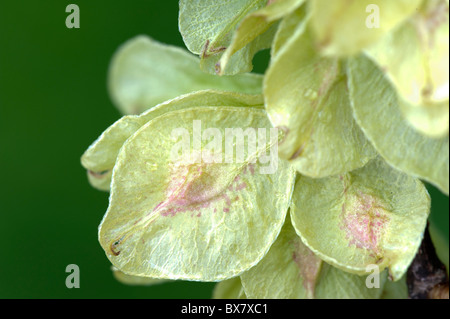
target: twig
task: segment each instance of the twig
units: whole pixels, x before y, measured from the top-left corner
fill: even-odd
[[[409,296],[410,299],[449,299],[449,282],[445,266],[439,259],[437,255],[429,233],[428,224],[421,245],[418,252],[410,266],[407,273],[407,281]]]

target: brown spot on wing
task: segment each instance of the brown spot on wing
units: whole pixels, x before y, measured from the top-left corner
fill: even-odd
[[[96,178],[102,178],[106,176],[106,174],[110,171],[108,170],[107,170],[99,172],[95,172],[91,170],[88,170],[89,175],[90,175]]]
[[[118,250],[118,245],[120,245],[121,241],[121,239],[117,239],[119,240],[113,240],[115,241],[111,242],[110,249],[111,253],[115,256],[118,256],[120,254],[120,250]]]
[[[305,147],[305,144],[302,144],[294,153],[289,159],[289,160],[293,160],[297,158],[302,155],[303,152]]]

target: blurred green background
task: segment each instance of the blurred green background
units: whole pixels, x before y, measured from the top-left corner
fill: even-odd
[[[0,298],[210,298],[214,283],[176,282],[150,287],[129,287],[116,282],[110,270],[110,264],[97,241],[97,228],[108,205],[108,194],[95,190],[88,184],[85,172],[80,163],[80,156],[102,131],[121,116],[111,103],[106,88],[106,76],[110,59],[117,47],[128,39],[139,34],[146,34],[162,42],[184,47],[178,28],[178,1],[129,1],[79,0],[75,1],[47,0],[43,1],[2,1],[0,5],[0,234]],[[433,201],[432,218],[448,242],[449,214],[448,198],[430,186]],[[76,3],[80,9],[80,29],[66,29],[66,5]],[[80,289],[67,289],[65,267],[73,263],[80,267]],[[254,62],[256,72],[262,73],[267,65],[268,55],[267,51],[257,54]]]

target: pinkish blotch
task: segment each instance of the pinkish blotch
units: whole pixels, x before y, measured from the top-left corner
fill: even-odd
[[[341,219],[342,223],[340,228],[345,231],[346,237],[349,241],[349,246],[353,245],[361,249],[365,249],[371,252],[371,255],[380,257],[382,252],[381,243],[386,228],[389,222],[389,218],[386,213],[387,212],[376,197],[360,192],[354,195],[348,195],[342,207]]]
[[[223,206],[222,212],[228,213],[232,210],[232,206],[239,198],[236,193],[244,190],[247,186],[246,182],[242,181],[242,177],[248,174],[255,175],[255,164],[250,164],[244,167],[240,174],[236,175],[232,181],[223,176],[223,169],[219,164],[201,162],[199,163],[183,163],[179,162],[172,165],[168,184],[166,192],[166,199],[158,204],[150,214],[158,211],[163,216],[174,216],[179,213],[190,212],[192,216],[201,217],[204,209],[209,208],[212,204],[221,202]],[[214,207],[214,213],[218,210]]]
[[[292,253],[292,258],[299,270],[299,273],[302,278],[303,282],[303,287],[305,288],[308,298],[312,299],[314,297],[316,282],[318,278],[320,272],[322,261],[307,247],[302,243],[300,239],[295,240],[291,241],[294,249]]]

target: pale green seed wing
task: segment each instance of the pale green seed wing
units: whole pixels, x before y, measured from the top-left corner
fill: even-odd
[[[408,291],[406,279],[406,276],[404,276],[399,280],[394,282],[394,281],[387,280],[384,286],[383,291],[381,297],[381,299],[408,299]]]
[[[310,33],[303,23],[299,23],[291,39],[281,48],[273,59],[264,79],[264,93],[266,109],[273,125],[285,131],[286,136],[279,146],[279,153],[282,158],[289,160],[299,173],[312,177],[321,177],[343,173],[362,166],[375,156],[375,152],[356,123],[353,117],[347,89],[346,77],[341,70],[341,65],[337,59],[323,57],[318,54],[314,48]]]
[[[315,0],[309,2],[312,18],[311,22],[315,34],[316,44],[325,55],[346,56],[357,53],[362,49],[382,38],[386,34],[415,12],[422,0],[398,0],[394,1],[390,0]]]
[[[430,198],[423,184],[417,179],[393,169],[380,158],[370,162],[364,167],[346,174],[320,179],[301,177],[296,184],[291,207],[291,216],[294,227],[306,245],[325,261],[343,270],[362,275],[366,273],[366,267],[371,264],[379,265],[381,271],[387,267],[393,279],[398,280],[406,271],[421,243],[430,207]]]
[[[415,128],[426,135],[434,137],[448,136],[449,118],[449,23],[448,5],[444,0],[438,1],[426,1],[420,10],[407,21],[383,38],[380,42],[366,50],[367,55],[376,62],[395,87],[399,95],[405,102],[401,104],[404,115]]]
[[[404,117],[415,129],[424,135],[433,138],[437,138],[437,139],[448,136],[449,132],[449,105],[448,100],[446,102],[417,105],[414,105],[403,100],[399,105]]]
[[[245,299],[245,293],[242,286],[240,277],[233,277],[235,278],[228,279],[220,282],[215,285],[213,292],[212,299]]]
[[[378,299],[387,274],[380,275],[380,289],[370,289],[365,285],[366,277],[345,272],[325,263],[303,244],[301,239],[294,230],[288,218],[280,234],[266,256],[253,268],[241,275],[242,284],[249,298],[302,299],[308,298],[327,299],[361,298]]]
[[[400,95],[406,100],[413,104],[424,104],[448,101],[449,97],[448,89],[449,69],[449,19],[448,4],[443,0],[427,0],[415,14],[386,36],[380,41],[366,50],[367,54],[375,61],[386,74],[395,86]]]
[[[227,69],[228,63],[233,55],[240,50],[250,44],[260,35],[267,31],[273,23],[287,15],[299,7],[305,0],[278,0],[265,7],[254,12],[248,15],[243,19],[234,33],[231,42],[224,52],[216,66],[216,72],[220,75],[225,74]]]
[[[278,161],[275,151],[272,155],[276,169],[271,175],[263,172],[271,164],[264,162],[261,152],[269,146],[271,151],[276,139],[261,143],[256,148],[248,147],[250,139],[244,139],[242,163],[236,158],[230,163],[224,162],[224,155],[221,163],[210,162],[218,150],[218,146],[211,148],[211,137],[200,141],[194,134],[194,121],[201,121],[201,132],[215,130],[220,131],[219,145],[229,134],[224,129],[229,128],[246,130],[250,128],[266,128],[267,135],[271,127],[264,110],[251,108],[213,107],[174,111],[153,119],[136,132],[121,149],[114,169],[109,208],[99,228],[99,240],[107,256],[116,267],[127,274],[159,278],[207,281],[219,281],[236,276],[253,266],[261,260],[278,235],[286,215],[294,182],[294,171],[286,162]],[[193,161],[189,162],[188,155],[178,157],[180,140],[172,135],[175,128],[183,129],[193,141],[190,148]],[[236,140],[232,145],[243,145]],[[197,163],[201,153],[202,163]]]
[[[89,169],[88,168],[87,173],[88,180],[92,187],[102,191],[108,191],[110,190],[110,186],[112,175],[112,169],[109,170],[96,172]]]
[[[138,116],[124,116],[104,131],[96,141],[94,141],[81,157],[81,163],[87,170],[101,175],[102,172],[110,172],[114,166],[118,152],[125,141],[141,127],[145,123],[144,119]]]
[[[232,40],[232,37],[238,26],[246,16],[262,8],[266,5],[267,0],[180,0],[179,23],[179,28],[184,41],[188,49],[201,57],[201,67],[205,72],[212,73],[216,73],[216,66],[222,54],[229,46]],[[270,47],[275,30],[274,26],[255,38],[232,56],[228,59],[226,69],[221,70],[223,74],[234,74],[251,71],[252,67],[252,59],[255,53],[262,49]]]
[[[120,119],[103,132],[101,136],[85,151],[81,158],[81,163],[88,171],[88,177],[92,186],[101,190],[109,191],[112,172],[118,153],[124,142],[140,128],[144,124],[156,117],[171,111],[204,105],[211,106],[224,106],[251,107],[262,108],[264,103],[261,95],[250,95],[231,92],[227,92],[210,90],[204,90],[184,95],[160,104],[154,107],[140,115],[131,115],[125,116]]]
[[[237,297],[239,299],[248,299],[243,288],[242,288],[239,293]]]
[[[190,92],[207,89],[213,89],[254,94],[261,94],[262,76],[255,74],[244,74],[232,77],[227,76],[221,77],[206,74],[199,69],[199,59],[183,49],[173,46],[160,43],[146,36],[137,36],[123,44],[113,56],[110,66],[108,78],[108,86],[111,97],[114,103],[123,114],[139,114],[152,107],[162,102]]]
[[[308,20],[306,6],[304,5],[295,10],[281,20],[274,38],[271,49],[271,55],[273,59],[281,48],[281,47],[291,39],[296,30],[300,28],[298,24],[303,24],[303,29],[306,25]],[[304,32],[299,30],[298,32]]]
[[[324,262],[322,267],[321,276],[316,288],[317,299],[379,299],[383,291],[384,286],[387,281],[387,273],[386,271],[379,273],[379,287],[373,287],[369,288],[366,283],[371,272],[367,272],[364,277],[343,271]]]
[[[389,164],[407,173],[425,180],[435,185],[447,195],[449,192],[449,141],[448,136],[436,139],[425,136],[414,129],[404,118],[398,104],[403,102],[398,99],[395,90],[374,63],[364,56],[350,59],[348,64],[349,88],[355,118],[367,137],[376,149]]]
[[[113,275],[116,280],[126,285],[137,286],[150,286],[160,284],[167,282],[169,280],[151,278],[147,277],[141,277],[128,275],[122,272],[115,267],[113,265],[112,269]]]
[[[253,299],[297,299],[314,298],[315,289],[322,265],[322,261],[302,243],[300,237],[297,235],[292,227],[291,222],[287,219],[284,226],[277,239],[270,249],[268,253],[257,265],[241,275],[242,284],[248,298]]]

